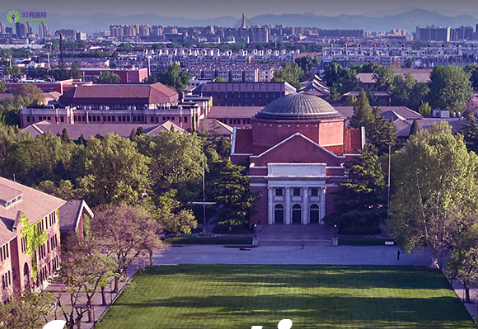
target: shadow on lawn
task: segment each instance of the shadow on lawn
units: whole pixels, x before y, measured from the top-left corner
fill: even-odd
[[[282,295],[266,295],[253,297],[245,296],[191,297],[176,297],[153,300],[147,303],[124,303],[118,300],[115,305],[121,309],[121,307],[134,308],[157,308],[156,312],[164,317],[168,317],[168,309],[177,308],[183,309],[181,317],[185,319],[189,317],[200,317],[229,318],[239,318],[250,317],[258,319],[279,319],[291,317],[301,319],[307,323],[325,323],[334,324],[355,322],[367,324],[366,328],[381,328],[385,322],[392,328],[398,328],[407,323],[415,323],[415,328],[427,327],[432,328],[475,328],[471,319],[457,298],[449,297],[442,297],[425,299],[415,298],[371,298],[344,296],[320,296],[304,295],[300,296]]]
[[[432,270],[421,267],[405,266],[357,266],[323,265],[312,266],[302,265],[213,265],[181,265],[174,267],[162,267],[148,268],[146,275],[210,275],[210,281],[226,283],[233,285],[257,285],[263,287],[313,288],[318,287],[349,289],[369,289],[376,288],[399,289],[452,289],[440,270]]]

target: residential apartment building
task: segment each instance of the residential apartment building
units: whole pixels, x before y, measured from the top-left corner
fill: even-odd
[[[8,300],[14,290],[19,291],[35,288],[43,288],[48,284],[47,280],[61,264],[60,253],[60,232],[58,211],[65,201],[4,178],[0,177],[0,275],[1,279],[0,292],[0,299],[4,302]],[[30,230],[37,230],[42,236],[45,242],[38,246],[34,245],[30,234],[25,233]]]

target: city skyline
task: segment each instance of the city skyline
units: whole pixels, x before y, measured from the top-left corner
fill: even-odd
[[[441,0],[436,1],[422,0],[404,0],[400,2],[373,0],[360,1],[342,0],[333,1],[315,0],[296,0],[292,9],[289,1],[283,0],[275,0],[272,7],[270,0],[246,0],[239,2],[228,0],[208,0],[196,1],[188,0],[166,1],[142,0],[138,2],[122,1],[115,1],[112,7],[113,1],[104,1],[84,0],[81,7],[77,6],[70,2],[55,0],[46,0],[39,3],[33,0],[26,0],[10,7],[2,6],[5,11],[14,9],[18,11],[36,10],[65,16],[72,15],[89,15],[101,13],[120,15],[130,15],[153,14],[160,16],[202,18],[212,18],[220,16],[231,16],[240,18],[243,12],[249,17],[265,14],[288,14],[295,13],[299,14],[310,13],[317,15],[335,16],[343,14],[350,15],[382,16],[388,14],[397,14],[412,9],[425,9],[449,15],[462,15],[466,14],[478,16],[478,3],[465,0],[459,0],[452,2]]]

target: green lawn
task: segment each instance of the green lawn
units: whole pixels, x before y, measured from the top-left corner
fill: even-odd
[[[417,267],[387,266],[274,266],[252,265],[181,265],[151,268],[133,278],[132,283],[98,325],[98,329],[114,328],[211,329],[249,329],[254,325],[269,329],[277,328],[277,322],[287,317],[293,321],[292,329],[317,328],[391,329],[416,328],[461,328],[477,328],[441,272]]]

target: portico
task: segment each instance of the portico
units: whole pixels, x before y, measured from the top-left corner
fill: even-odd
[[[266,176],[268,193],[268,224],[300,224],[304,225],[311,224],[323,224],[322,220],[325,215],[326,201],[326,187],[325,164],[309,164],[303,163],[299,164],[289,163],[270,163],[268,166],[268,175]]]

